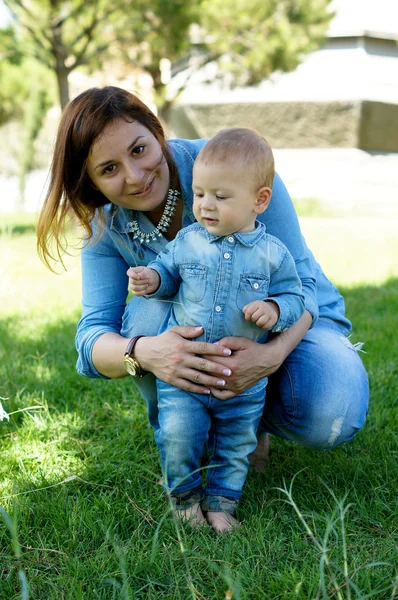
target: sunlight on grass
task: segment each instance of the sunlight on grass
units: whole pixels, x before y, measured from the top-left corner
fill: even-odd
[[[380,284],[398,274],[398,218],[385,219],[353,217],[338,218],[316,217],[300,217],[300,223],[308,245],[323,268],[327,276],[337,285],[352,287],[362,284]],[[80,261],[78,250],[72,257],[66,257],[67,271],[56,275],[48,270],[40,261],[36,252],[34,235],[29,233],[25,235],[0,235],[0,253],[7,258],[0,264],[0,299],[3,315],[27,315],[33,310],[40,320],[41,312],[47,322],[52,313],[58,319],[58,313],[68,314],[79,309],[81,296]],[[24,324],[29,328],[29,322]]]
[[[337,285],[342,285],[346,287],[354,287],[361,284],[374,284],[379,285],[391,278],[398,275],[398,218],[394,217],[390,219],[381,218],[353,217],[335,218],[301,217],[300,222],[305,239],[327,276]]]
[[[65,272],[60,270],[60,274],[54,274],[43,265],[36,252],[36,241],[33,234],[24,235],[0,235],[0,254],[7,259],[0,264],[0,300],[3,314],[10,315],[17,314],[21,316],[29,313],[34,310],[38,317],[41,312],[47,321],[52,312],[57,320],[60,312],[66,314],[79,307],[81,295],[80,268],[80,259],[77,251],[75,256],[67,257],[65,261],[68,270]]]

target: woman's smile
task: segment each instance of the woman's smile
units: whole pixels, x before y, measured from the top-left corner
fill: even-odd
[[[130,192],[128,195],[132,196],[139,197],[147,196],[151,192],[153,188],[153,184],[155,180],[155,175],[150,181],[150,182],[140,189],[138,191],[134,192]]]

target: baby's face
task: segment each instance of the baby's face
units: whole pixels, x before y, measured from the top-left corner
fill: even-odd
[[[200,161],[196,161],[193,170],[193,187],[194,197],[193,210],[196,220],[211,233],[215,235],[225,236],[237,232],[246,232],[254,230],[255,226],[257,200],[257,193],[250,184],[243,168],[239,168],[236,163],[230,164],[220,162],[212,164],[205,164]]]

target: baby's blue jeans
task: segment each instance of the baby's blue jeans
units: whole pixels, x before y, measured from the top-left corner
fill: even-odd
[[[255,450],[257,443],[257,431],[263,410],[265,397],[265,379],[261,381],[245,392],[227,401],[219,400],[211,395],[191,394],[158,379],[157,384],[158,393],[159,425],[155,432],[155,437],[160,453],[164,478],[164,489],[172,497],[176,508],[183,509],[199,501],[204,510],[225,511],[233,514],[241,494],[249,466],[249,456]],[[206,471],[206,485],[203,491],[199,459],[205,455],[205,444],[211,458]]]
[[[319,319],[287,358],[280,369],[269,377],[265,405],[259,428],[259,434],[269,432],[311,448],[329,449],[352,439],[364,425],[368,408],[369,388],[367,375],[357,351],[337,324],[327,319]],[[132,299],[126,308],[121,335],[128,337],[135,335],[156,335],[168,309],[168,303],[140,297]],[[151,373],[144,378],[134,380],[140,392],[147,403],[149,420],[155,431],[159,428],[156,379]]]

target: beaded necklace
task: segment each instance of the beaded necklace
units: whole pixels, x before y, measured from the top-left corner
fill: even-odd
[[[161,238],[163,233],[167,231],[170,225],[174,213],[176,209],[176,206],[180,192],[176,190],[169,189],[164,210],[162,215],[158,224],[154,229],[154,230],[148,233],[142,231],[136,219],[134,219],[130,222],[127,225],[129,232],[133,234],[133,238],[139,238],[140,243],[154,241],[157,237]],[[134,216],[134,211],[131,212]]]

